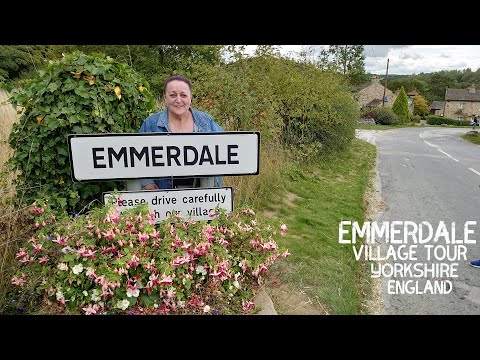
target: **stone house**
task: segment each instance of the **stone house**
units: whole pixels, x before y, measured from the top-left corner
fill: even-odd
[[[461,89],[447,88],[445,94],[445,99],[443,111],[443,117],[459,120],[472,120],[475,115],[480,115],[480,91],[476,90],[474,84],[466,89]]]
[[[373,76],[370,83],[365,86],[359,90],[354,95],[361,109],[366,109],[378,106],[382,106],[383,101],[384,91],[386,99],[385,106],[392,106],[397,96],[392,91],[388,89],[384,89],[384,86],[380,84],[381,78],[377,76]]]
[[[433,101],[429,108],[429,114],[432,115],[436,115],[443,116],[444,109],[445,103],[444,101]]]

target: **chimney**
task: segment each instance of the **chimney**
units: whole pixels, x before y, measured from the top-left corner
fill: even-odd
[[[476,85],[472,83],[468,88],[468,92],[471,93],[475,93],[476,91],[475,86]]]

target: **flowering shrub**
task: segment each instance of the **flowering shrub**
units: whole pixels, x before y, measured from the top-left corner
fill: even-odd
[[[284,234],[287,228],[283,223],[277,231],[269,225],[261,225],[250,208],[228,213],[218,208],[211,212],[212,221],[198,221],[183,218],[181,213],[177,213],[159,224],[155,224],[154,213],[144,203],[120,213],[115,203],[93,209],[87,214],[74,216],[54,214],[47,202],[38,200],[32,206],[35,217],[35,235],[20,249],[15,257],[22,263],[12,281],[24,293],[35,293],[42,296],[43,305],[47,305],[47,312],[78,314],[235,314],[254,312],[253,298],[268,269],[281,255],[288,257],[288,250],[278,248],[275,238]]]

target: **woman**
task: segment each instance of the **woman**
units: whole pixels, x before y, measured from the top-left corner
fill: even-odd
[[[181,75],[173,75],[166,79],[163,90],[165,109],[152,115],[145,119],[139,131],[140,133],[151,132],[216,132],[225,131],[213,119],[209,114],[192,108],[192,88],[190,80]],[[140,179],[141,190],[165,189],[199,187],[215,186],[222,187],[222,178],[218,175],[217,177],[201,178],[184,178],[180,179],[176,178],[168,177],[156,179]]]

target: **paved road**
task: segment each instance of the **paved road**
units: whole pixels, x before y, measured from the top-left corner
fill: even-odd
[[[469,143],[459,136],[471,129],[435,128],[404,128],[384,131],[360,131],[357,136],[376,145],[378,150],[377,169],[377,191],[385,202],[386,210],[375,217],[377,225],[391,225],[394,220],[404,222],[393,228],[399,231],[395,238],[404,239],[404,226],[406,221],[413,221],[406,229],[412,231],[407,237],[407,247],[416,251],[405,261],[393,256],[400,257],[399,247],[403,245],[387,242],[386,236],[379,236],[380,255],[388,258],[380,261],[384,272],[382,276],[383,314],[480,314],[480,269],[471,267],[467,261],[480,258],[480,146]],[[413,227],[422,228],[425,239],[429,230],[427,225],[425,221],[433,227],[432,239],[424,244],[415,244],[413,235],[420,236]],[[464,228],[467,221],[477,221],[467,227],[473,232],[465,236]],[[433,275],[434,264],[444,269],[443,274],[436,270]],[[465,244],[465,238],[471,241],[476,240],[475,244]],[[448,249],[450,257],[442,259]],[[401,271],[391,274],[395,266]],[[430,245],[430,260],[428,256],[428,250],[426,245]],[[438,230],[438,240],[433,241]],[[453,244],[452,237],[458,242]],[[441,226],[442,220],[446,226]]]

